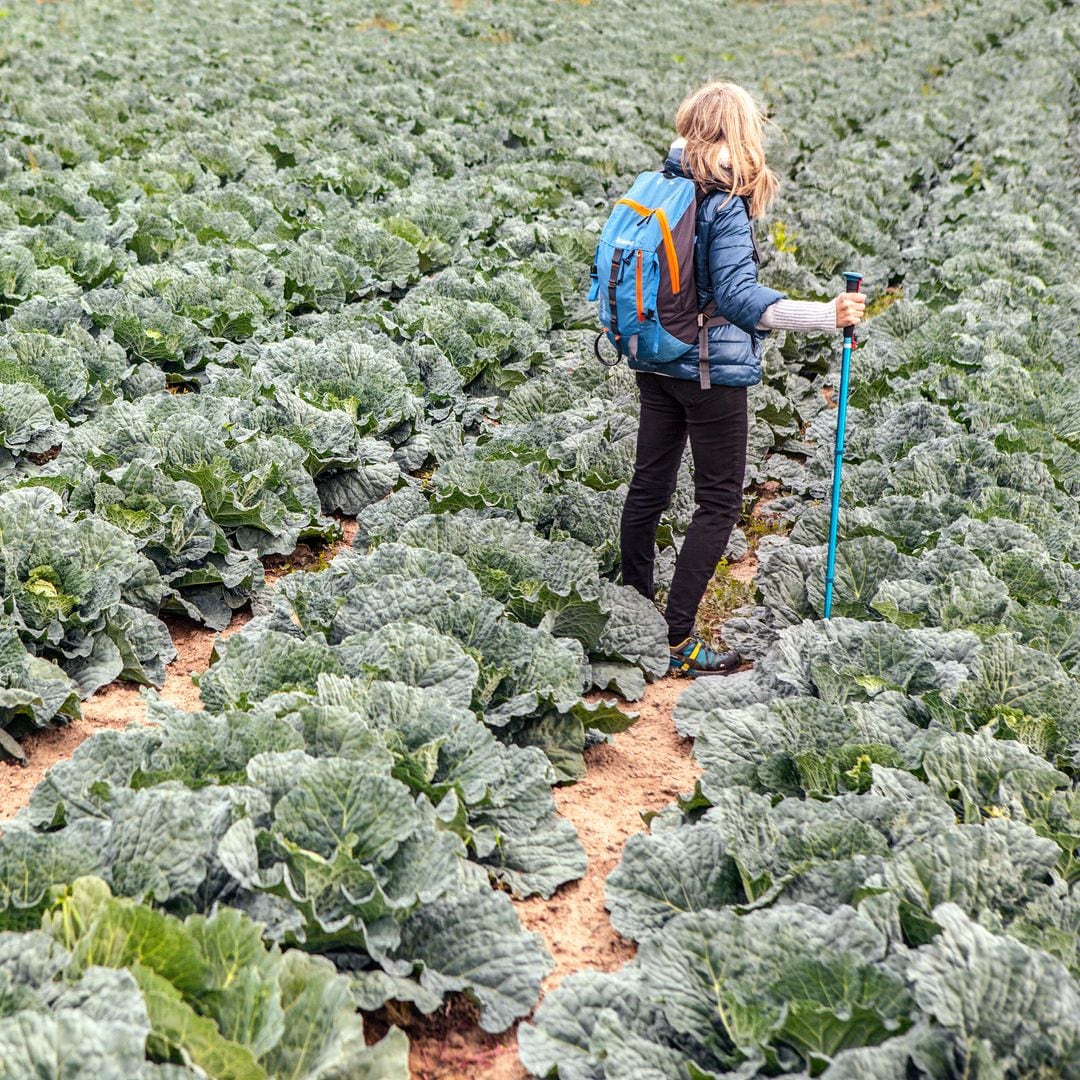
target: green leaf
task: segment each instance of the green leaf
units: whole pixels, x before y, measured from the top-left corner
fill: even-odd
[[[522,931],[510,900],[505,894],[487,891],[423,907],[404,925],[397,955],[418,965],[421,986],[436,992],[467,991],[480,1005],[480,1025],[486,1032],[504,1031],[518,1018],[527,1014],[538,999],[541,979],[551,970],[552,963],[539,935]]]
[[[10,1076],[32,1076],[41,1080],[79,1080],[89,1072],[98,1080],[129,1080],[133,1077],[141,1078],[145,1055],[146,1028],[141,1029],[135,1024],[104,1024],[89,1015],[71,1009],[54,1013],[25,1010],[0,1020],[0,1072]]]
[[[1075,983],[1057,960],[1005,936],[996,936],[972,921],[954,904],[938,905],[932,915],[944,931],[914,957],[910,966],[914,996],[920,1007],[969,1047],[985,1041],[990,1051],[1005,1067],[1018,1071],[1052,1067],[1068,1074],[1080,1061],[1080,997]]]
[[[108,851],[111,885],[119,893],[141,899],[147,897],[163,903],[177,896],[193,893],[206,877],[212,834],[205,801],[178,784],[172,783],[137,792],[124,792],[112,815],[113,824]]]
[[[167,981],[175,994],[198,995],[212,986],[213,974],[198,945],[175,919],[129,900],[113,899],[100,879],[82,878],[74,882],[69,892],[43,922],[43,926],[72,951],[73,972],[81,972],[93,965],[114,968],[131,968],[136,965]]]
[[[281,961],[276,949],[267,950],[263,943],[259,925],[232,909],[222,908],[209,917],[189,915],[184,928],[199,946],[213,973],[211,988],[197,998],[201,1011],[212,1018],[225,1039],[248,1048],[256,1060],[269,1052],[279,1041],[285,1031],[277,975]]]
[[[264,1080],[269,1075],[256,1061],[250,1050],[224,1037],[213,1020],[200,1016],[182,999],[181,992],[165,978],[135,961],[130,967],[141,988],[153,1030],[148,1045],[161,1056],[166,1056],[173,1050],[181,1052],[186,1058],[212,1076],[227,1080]]]
[[[332,758],[311,762],[303,772],[294,778],[293,786],[277,803],[274,810],[275,826],[292,844],[329,858],[340,843],[350,844],[354,858],[362,862],[384,860],[419,825],[420,817],[406,788],[388,776],[371,775],[359,762]]]
[[[452,706],[468,707],[471,703],[478,676],[478,665],[454,639],[424,627],[405,622],[388,623],[369,634],[353,634],[342,643],[341,656],[347,669],[358,674],[364,671],[378,672],[381,677],[419,687],[437,688]]]
[[[242,633],[217,643],[211,667],[195,679],[204,706],[211,711],[219,711],[227,706],[247,707],[275,692],[297,688],[314,688],[316,677],[323,672],[338,674],[343,672],[341,658],[327,646],[315,640],[304,640],[276,631],[265,629]]]
[[[365,1044],[361,1019],[356,1015],[348,979],[336,973],[328,960],[289,950],[283,957],[280,976],[281,998],[284,1015],[283,1035],[276,1047],[261,1060],[268,1076],[297,1080],[314,1075],[343,1080],[354,1077],[360,1080],[407,1080],[409,1074],[407,1061],[408,1043],[402,1032],[392,1029],[380,1042],[369,1048]]]
[[[901,978],[886,968],[884,942],[863,917],[847,907],[825,916],[817,909],[798,904],[737,915],[730,911],[679,914],[640,944],[638,958],[644,992],[659,1003],[672,1026],[701,1042],[737,1047],[747,1056],[775,1039],[785,1041],[809,1059],[828,1056],[843,1048],[874,1043],[906,1025],[913,1005]]]
[[[640,834],[629,837],[620,863],[608,877],[605,886],[605,904],[611,913],[612,926],[624,937],[638,942],[680,913],[718,908],[739,903],[745,899],[735,862],[726,854],[719,830],[703,828],[677,828],[654,835]]]
[[[835,580],[833,599],[833,615],[863,618],[869,613],[871,603],[881,583],[892,576],[900,574],[909,563],[892,542],[880,536],[862,536],[837,544]],[[806,589],[808,601],[815,614],[819,616],[823,612],[825,588],[823,562],[815,561],[808,570]]]

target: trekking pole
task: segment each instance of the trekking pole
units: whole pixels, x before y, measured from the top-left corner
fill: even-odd
[[[824,618],[830,618],[834,585],[842,468],[844,453],[847,403],[851,352],[855,342],[853,325],[843,328],[843,348],[835,446],[833,486],[826,573],[824,609]],[[845,272],[846,292],[859,293],[862,279],[862,274]]]

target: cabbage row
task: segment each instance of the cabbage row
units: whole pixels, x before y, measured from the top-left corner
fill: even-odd
[[[722,61],[771,98],[788,138],[774,152],[788,185],[770,226],[769,282],[805,298],[830,296],[848,265],[902,292],[858,355],[840,621],[815,629],[821,518],[812,501],[827,490],[832,341],[771,342],[765,384],[753,389],[749,482],[780,481],[795,528],[788,544],[763,548],[762,603],[730,630],[758,665],[752,678],[690,693],[678,723],[719,747],[732,708],[756,709],[746,730],[771,731],[773,699],[814,699],[801,729],[814,745],[769,753],[752,776],[708,764],[700,793],[632,847],[610,887],[617,928],[642,942],[639,966],[610,980],[571,980],[522,1039],[530,1068],[569,1076],[817,1071],[831,1054],[899,1032],[889,1052],[983,1062],[990,1050],[912,995],[909,950],[944,978],[972,980],[945,943],[1001,952],[1006,970],[1051,978],[1067,1019],[1073,987],[1049,963],[1073,955],[1072,862],[1056,863],[1075,831],[1069,693],[1073,475],[1064,360],[1076,329],[1062,132],[1075,120],[1075,103],[1057,94],[1071,32],[1060,4],[884,5],[785,4],[782,26],[765,7],[688,1],[660,77],[620,61],[657,45],[630,5],[397,2],[391,11],[324,0],[285,10],[228,0],[183,9],[18,3],[0,12],[0,531],[3,737],[77,715],[79,699],[117,678],[158,686],[173,652],[165,619],[177,614],[220,629],[247,603],[257,617],[220,645],[199,686],[205,711],[188,715],[150,697],[152,727],[97,735],[50,773],[0,842],[0,1062],[73,1076],[93,1047],[96,1076],[407,1076],[398,1033],[367,1050],[355,1012],[398,1001],[429,1013],[456,991],[473,997],[484,1029],[501,1031],[532,1009],[551,959],[518,921],[507,894],[547,896],[585,869],[579,840],[554,814],[550,785],[582,775],[584,740],[622,729],[628,717],[581,694],[614,689],[633,701],[667,667],[662,619],[636,593],[616,585],[618,517],[631,471],[637,408],[632,377],[587,360],[592,315],[580,299],[595,235],[613,197],[665,147],[680,94]],[[840,975],[799,968],[805,999],[751,961],[719,1009],[740,1032],[726,1043],[691,979],[635,876],[667,857],[674,889],[725,958],[769,940],[779,964],[843,944]],[[885,868],[891,850],[938,839],[979,881],[985,851],[1005,851],[1050,891],[991,902],[908,908]],[[356,544],[322,569],[264,588],[262,559],[337,541],[342,516],[357,518]],[[862,837],[840,889],[808,855],[789,854],[778,836],[819,849]],[[692,512],[687,470],[661,535],[661,580]],[[1022,71],[1054,118],[1007,107],[999,85]],[[993,766],[1025,788],[984,791],[979,755],[1001,752],[1038,763]],[[847,47],[874,59],[881,96],[859,102]],[[679,981],[679,1005],[639,973],[650,955]],[[1002,999],[1059,1039],[1051,1005]],[[767,828],[757,849],[710,824]],[[869,988],[854,1006],[831,988],[850,977]],[[986,572],[1006,599],[973,604]],[[784,1004],[760,1008],[763,978]]]
[[[5,15],[0,160],[0,514],[20,523],[1,532],[5,640],[23,642],[3,671],[2,727],[12,734],[71,717],[79,700],[117,678],[158,686],[173,652],[162,618],[175,613],[219,630],[263,588],[262,558],[336,540],[341,516],[361,515],[371,545],[423,514],[473,509],[486,518],[521,518],[542,539],[580,541],[596,558],[575,560],[578,582],[480,576],[486,590],[529,626],[543,622],[580,642],[590,660],[625,662],[600,647],[604,611],[568,613],[566,594],[596,608],[596,579],[616,570],[618,517],[632,459],[636,401],[628,374],[581,368],[591,315],[580,292],[599,221],[630,173],[655,161],[684,81],[709,70],[710,52],[695,37],[682,43],[660,97],[627,105],[637,78],[613,62],[599,82],[589,75],[587,37],[597,12],[539,4],[494,13],[479,5],[403,4],[395,17],[363,16],[329,0],[286,15],[241,3],[190,8],[181,19],[153,9],[117,12],[106,0],[69,13],[18,3]],[[769,451],[793,439],[818,407],[825,366],[774,352],[770,385],[754,390],[751,479],[766,480],[777,471]],[[773,33],[750,7],[722,15],[695,1],[686,11],[753,50]],[[785,59],[793,119],[813,88],[836,84],[828,63],[801,55]],[[640,615],[641,675],[663,667],[658,624]],[[665,530],[662,577],[691,511],[686,483]],[[797,13],[812,46],[824,51],[831,35],[811,3]],[[883,19],[889,34],[909,34],[901,9]],[[835,133],[811,130],[807,145],[825,145]],[[620,29],[630,47],[642,30],[631,23]],[[805,63],[815,79],[799,90]]]
[[[220,647],[200,686],[205,712],[184,714],[150,697],[151,726],[93,738],[50,773],[0,842],[0,1071],[14,1075],[302,1077],[406,1076],[404,1039],[394,1031],[369,1050],[354,1012],[402,1001],[428,1013],[457,991],[473,997],[484,1029],[501,1031],[533,1008],[550,959],[538,938],[522,931],[508,895],[547,895],[585,870],[574,830],[555,817],[550,785],[582,775],[584,739],[622,729],[630,718],[581,694],[611,688],[634,700],[667,667],[662,620],[638,595],[615,584],[618,517],[631,464],[636,402],[630,377],[581,364],[592,316],[580,300],[595,233],[612,196],[663,147],[682,79],[674,76],[663,100],[626,112],[618,99],[637,83],[614,61],[601,85],[589,76],[587,42],[600,12],[535,3],[497,12],[467,5],[403,4],[395,20],[330,1],[288,13],[239,2],[189,5],[182,14],[98,2],[75,9],[15,3],[0,13],[0,536],[3,747],[18,757],[14,734],[78,715],[78,701],[118,678],[159,686],[173,654],[166,618],[181,615],[218,630],[249,603],[258,617]],[[356,550],[267,592],[262,559],[339,540],[341,516],[358,518]],[[755,397],[755,478],[765,479],[766,452],[799,430],[795,411],[775,387]],[[692,508],[684,495],[667,521],[665,564]],[[705,73],[708,53],[694,35],[675,62]],[[747,11],[744,32],[765,42],[769,32]]]
[[[971,54],[962,55],[964,17],[936,45],[936,75],[919,90],[881,66],[883,109],[855,125],[842,155],[810,155],[800,170],[798,234],[810,272],[852,262],[892,281],[904,295],[872,322],[855,357],[834,618],[821,622],[835,411],[823,411],[784,449],[790,495],[776,507],[794,524],[789,536],[762,541],[759,603],[725,627],[725,638],[756,660],[752,672],[697,683],[678,701],[676,719],[704,772],[696,791],[630,841],[605,893],[615,929],[638,944],[637,958],[616,974],[581,973],[568,978],[521,1031],[522,1059],[535,1074],[581,1079],[607,1077],[1065,1077],[1080,1072],[1080,726],[1077,381],[1080,299],[1076,286],[1076,190],[1062,133],[1076,125],[1076,36],[1068,6],[1031,5],[1007,28],[983,5],[977,24],[988,37]],[[842,245],[813,205],[815,187],[871,231],[874,205],[900,186],[908,190],[888,244]]]
[[[327,3],[286,19],[239,4],[192,9],[177,27],[155,11],[124,12],[125,35],[113,35],[114,12],[108,3],[58,14],[24,4],[5,12],[4,122],[0,132],[0,513],[19,523],[3,529],[4,635],[27,649],[5,669],[4,727],[14,731],[69,718],[81,698],[119,677],[156,686],[174,653],[160,616],[179,613],[218,630],[263,587],[262,558],[340,537],[339,515],[353,516],[397,489],[428,498],[430,471],[457,446],[497,422],[506,392],[552,361],[551,329],[567,322],[590,243],[586,225],[607,195],[602,176],[565,149],[558,164],[508,130],[520,93],[501,84],[499,43],[487,40],[483,15],[440,13],[441,26],[403,53],[378,20],[356,23],[343,5]],[[465,92],[451,58],[467,48],[492,100]],[[240,22],[267,54],[229,53],[230,27]],[[441,36],[441,76],[419,80],[430,48]],[[358,96],[365,104],[328,123],[323,118]],[[529,76],[538,85],[555,59],[547,58]],[[288,86],[270,85],[269,73],[289,71]],[[432,492],[432,510],[456,506]],[[579,106],[571,121],[584,130],[587,114]],[[195,71],[219,88],[208,95]]]

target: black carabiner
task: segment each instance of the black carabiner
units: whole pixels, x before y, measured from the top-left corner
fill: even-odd
[[[603,366],[611,368],[618,366],[622,359],[621,354],[616,353],[614,360],[606,360],[601,354],[599,347],[601,339],[606,337],[606,331],[601,331],[596,336],[594,343],[594,352],[597,359]]]

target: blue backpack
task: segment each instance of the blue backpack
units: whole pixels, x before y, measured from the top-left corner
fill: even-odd
[[[595,253],[588,300],[599,302],[598,314],[603,330],[597,335],[593,349],[601,362],[615,367],[623,357],[653,365],[680,359],[698,342],[702,388],[709,388],[707,328],[728,321],[699,311],[694,266],[697,196],[693,180],[663,172],[651,171],[640,174],[627,194],[617,201],[603,229]],[[600,341],[605,335],[616,351],[615,359],[605,360],[600,351]]]

